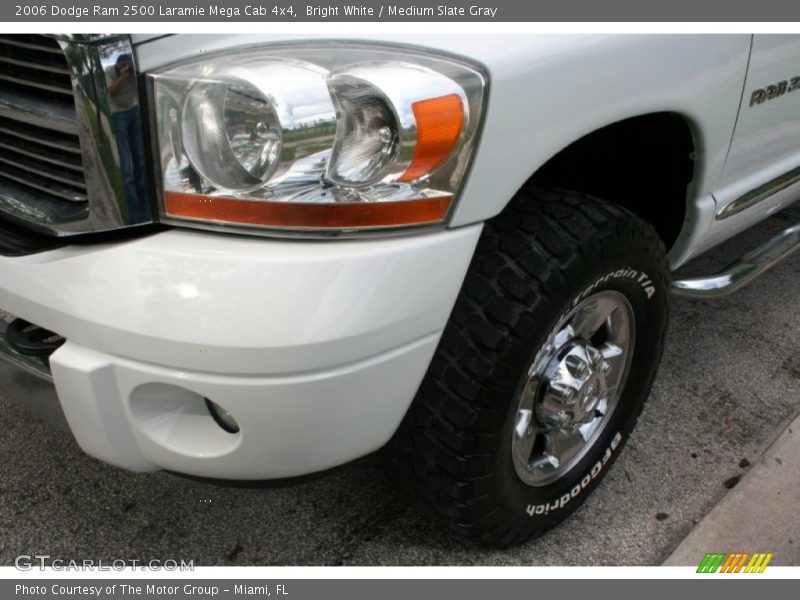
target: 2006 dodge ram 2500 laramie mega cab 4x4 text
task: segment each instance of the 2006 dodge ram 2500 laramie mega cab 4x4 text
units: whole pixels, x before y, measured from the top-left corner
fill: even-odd
[[[349,37],[218,35],[0,35],[0,310],[0,357],[52,383],[68,427],[85,453],[136,472],[163,469],[214,479],[280,479],[325,470],[382,448],[390,477],[410,489],[452,529],[479,544],[502,547],[520,543],[558,523],[581,504],[619,456],[648,395],[662,353],[671,295],[708,299],[740,288],[798,246],[797,225],[708,277],[676,280],[670,272],[700,253],[772,214],[800,196],[800,35],[383,36],[364,34]],[[17,381],[5,365],[4,382]]]

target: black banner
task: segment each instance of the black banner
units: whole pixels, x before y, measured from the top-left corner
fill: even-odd
[[[45,1],[13,0],[0,6],[0,19],[4,22],[42,22],[63,21],[108,22],[201,22],[205,21],[322,22],[369,22],[605,22],[611,21],[748,22],[800,21],[800,3],[792,0],[762,0],[758,2],[747,2],[743,0],[673,0],[666,2],[635,0],[568,0],[546,1],[504,0],[416,0],[391,3],[378,0],[324,0],[317,2],[285,0],[217,0],[209,3],[199,0],[52,0]]]
[[[757,593],[769,597],[793,597],[797,583],[789,579],[726,578],[712,575],[699,575],[693,580],[540,580],[349,580],[345,579],[291,580],[188,580],[180,581],[165,579],[139,580],[71,579],[53,580],[43,579],[19,581],[7,580],[0,583],[0,596],[6,599],[82,600],[91,598],[112,599],[232,600],[246,598],[256,600],[350,600],[355,598],[390,600],[440,600],[444,598],[457,598],[461,600],[484,600],[515,597],[602,598],[617,594],[627,598],[646,597],[650,600],[668,600],[707,597],[711,593],[724,596],[727,600],[752,597]]]

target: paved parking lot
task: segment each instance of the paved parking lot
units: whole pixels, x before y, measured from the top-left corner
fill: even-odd
[[[512,551],[490,552],[464,547],[398,498],[373,455],[320,478],[290,487],[221,487],[164,473],[132,474],[107,466],[82,454],[69,435],[40,423],[3,397],[4,382],[0,380],[0,564],[10,564],[18,554],[44,554],[69,559],[193,559],[196,565],[257,564],[337,565],[342,564],[601,564],[657,564],[664,560],[703,515],[712,508],[790,421],[800,410],[800,256],[799,252],[755,284],[730,298],[711,302],[676,301],[664,361],[654,389],[638,427],[611,473],[575,516],[544,537]],[[778,215],[761,226],[692,263],[683,273],[704,273],[719,268],[772,233],[800,220],[800,207]]]

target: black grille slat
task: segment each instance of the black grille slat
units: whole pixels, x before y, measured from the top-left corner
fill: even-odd
[[[15,143],[6,136],[11,136],[16,140],[22,140],[35,143],[39,145],[43,153],[48,152],[50,148],[54,148],[58,151],[81,155],[81,149],[77,135],[65,133],[6,118],[0,117],[0,140],[6,138],[7,143]]]
[[[9,64],[18,67],[43,71],[50,73],[55,73],[69,77],[70,73],[68,68],[62,66],[45,64],[30,61],[11,57],[0,54],[0,62]]]
[[[76,141],[79,131],[75,104],[69,104],[57,103],[35,98],[0,86],[0,119],[20,125],[21,124],[26,131],[28,127],[36,129],[37,135],[42,132],[51,132],[73,136]]]
[[[63,53],[60,46],[56,40],[43,35],[9,34],[4,35],[0,35],[0,44],[7,46],[11,46],[31,50],[59,55],[63,60]]]
[[[48,180],[32,177],[30,172],[0,160],[0,182],[6,180],[58,199],[62,201],[74,202],[76,203],[85,202],[87,198],[85,194],[72,187],[65,185],[53,180]]]
[[[75,189],[52,181],[31,177],[30,173],[0,161],[0,183],[4,180],[8,180],[58,199],[73,202],[85,202],[87,199],[86,195],[79,192]]]
[[[17,182],[13,179],[0,174],[0,221],[4,220],[30,222],[30,218],[39,224],[49,224],[64,223],[83,218],[88,214],[88,203],[75,201],[75,195],[70,196],[74,201],[68,201],[54,194],[59,192],[58,188],[48,189],[44,186],[38,189]],[[0,162],[0,170],[7,169]]]
[[[9,73],[3,68],[3,64],[0,62],[0,79],[15,86],[26,87],[64,95],[69,97],[72,102],[73,91],[69,89],[54,84],[46,77],[41,77],[36,74],[29,74],[26,76],[22,74],[17,70]]]
[[[83,168],[81,147],[77,131],[74,97],[69,65],[58,41],[48,36],[29,34],[18,35],[0,34],[0,201],[0,206],[13,208],[13,214],[25,215],[24,205],[29,205],[33,211],[47,205],[47,214],[57,218],[74,219],[88,205],[87,186]]]
[[[55,39],[42,35],[19,35],[1,34],[0,39],[0,80],[4,88],[40,99],[63,104],[73,104],[73,94],[69,67],[59,44]]]
[[[18,152],[0,148],[0,162],[28,172],[35,178],[51,180],[74,187],[82,191],[86,190],[86,183],[81,173],[77,174],[74,172],[37,159],[33,159]]]
[[[53,165],[81,173],[83,173],[83,168],[80,156],[72,153],[55,151],[52,147],[49,152],[43,153],[40,145],[22,140],[13,140],[17,143],[9,143],[0,135],[0,151],[5,151],[15,153],[33,159],[49,163]]]

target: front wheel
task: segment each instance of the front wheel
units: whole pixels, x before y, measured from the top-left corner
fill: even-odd
[[[514,546],[549,529],[576,510],[607,472],[631,431],[647,397],[660,360],[668,314],[668,271],[663,244],[651,226],[620,207],[583,195],[547,189],[521,190],[501,215],[487,223],[452,314],[435,355],[411,408],[388,448],[389,475],[413,489],[426,507],[432,508],[455,531],[481,545],[499,547]]]

